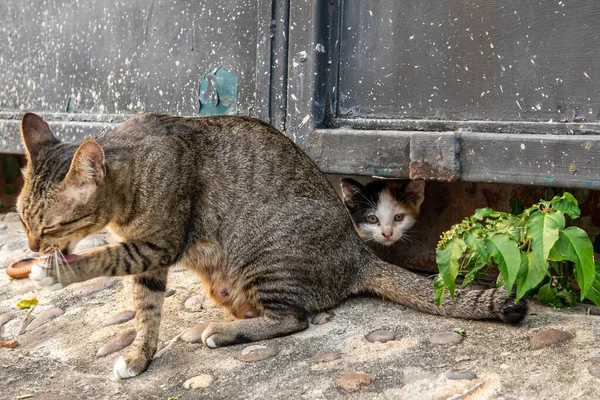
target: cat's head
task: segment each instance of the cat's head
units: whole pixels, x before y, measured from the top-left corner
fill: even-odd
[[[376,180],[366,185],[361,184],[350,178],[341,179],[341,185],[344,202],[351,215],[358,233],[366,242],[373,241],[385,245],[390,245],[401,239],[404,233],[413,226],[417,219],[420,211],[420,207],[424,199],[425,181]]]
[[[24,185],[17,201],[17,209],[26,231],[30,250],[44,254],[52,254],[58,251],[68,254],[82,238],[103,228],[108,221],[99,210],[105,209],[106,195],[106,166],[103,150],[95,140],[87,140],[79,145],[63,143],[54,136],[48,124],[38,115],[28,113],[23,116],[20,127],[23,141],[27,154],[27,166],[23,171]]]

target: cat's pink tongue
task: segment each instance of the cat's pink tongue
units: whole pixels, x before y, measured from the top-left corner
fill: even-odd
[[[59,255],[59,259],[62,261],[68,262],[69,263],[73,262],[77,260],[78,256],[74,254],[70,254],[66,255]]]

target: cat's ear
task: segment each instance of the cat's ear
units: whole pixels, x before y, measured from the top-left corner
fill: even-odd
[[[48,124],[38,115],[31,113],[26,113],[22,118],[20,127],[23,143],[30,158],[35,158],[42,148],[56,144],[60,142],[52,133]]]
[[[73,157],[69,171],[65,180],[70,180],[82,183],[100,183],[106,174],[106,165],[104,153],[98,142],[92,139],[87,139],[80,144]]]
[[[424,200],[425,180],[410,180],[407,184],[404,190],[407,200],[415,206],[418,210]]]
[[[357,199],[356,197],[360,195],[365,195],[366,190],[364,186],[358,182],[350,178],[344,178],[340,181],[343,199],[346,206],[350,207],[354,206]]]

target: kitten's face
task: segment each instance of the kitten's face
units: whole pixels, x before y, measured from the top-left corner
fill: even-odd
[[[53,254],[58,250],[68,255],[83,237],[102,229],[106,222],[100,217],[103,204],[104,174],[103,155],[99,146],[95,142],[87,141],[78,146],[60,143],[52,134],[47,124],[38,116],[29,113],[23,118],[21,129],[28,156],[28,164],[24,171],[24,185],[17,201],[17,209],[26,231],[30,249],[43,254]],[[96,163],[101,160],[101,164]]]
[[[424,198],[424,181],[410,181],[406,183],[401,181],[375,181],[365,186],[351,179],[342,179],[342,190],[344,202],[352,217],[358,233],[366,242],[373,241],[388,246],[400,240],[406,231],[412,227],[418,218],[421,204]]]

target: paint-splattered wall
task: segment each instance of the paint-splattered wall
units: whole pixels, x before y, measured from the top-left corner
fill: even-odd
[[[268,32],[262,25],[272,17],[260,14],[257,1],[229,0],[218,6],[205,2],[153,0],[33,1],[3,0],[0,4],[0,76],[0,125],[3,151],[22,151],[12,140],[16,134],[16,122],[24,110],[54,115],[51,119],[68,121],[112,123],[122,120],[124,115],[147,111],[187,115],[221,113],[259,114],[261,105],[256,100],[257,85],[265,86],[257,77],[257,65],[262,65],[261,44]],[[201,86],[203,82],[210,83],[209,94]],[[79,134],[76,127],[69,127],[73,135]],[[85,126],[93,134],[95,129]]]
[[[405,118],[429,118],[453,120],[554,121],[587,122],[600,120],[600,70],[598,66],[600,47],[600,8],[597,0],[563,1],[553,0],[533,1],[513,0],[491,1],[469,0],[433,1],[409,1],[384,0],[375,2],[345,1],[343,5],[343,26],[341,31],[340,82],[340,113],[366,116],[381,116]]]

